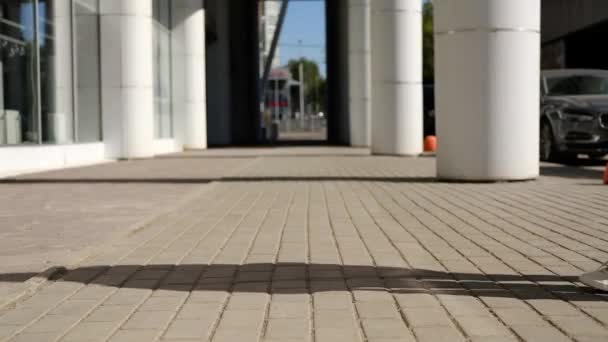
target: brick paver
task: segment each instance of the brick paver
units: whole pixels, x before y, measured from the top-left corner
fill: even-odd
[[[1,278],[0,289],[0,307],[24,290],[20,282],[52,266],[71,266],[93,252],[101,245],[112,241],[142,227],[156,217],[205,190],[211,181],[226,176],[246,166],[255,159],[248,157],[218,158],[211,156],[204,158],[196,158],[184,155],[175,155],[150,160],[128,161],[21,176],[0,180],[0,274],[15,274],[12,279]]]
[[[586,289],[575,277],[608,259],[608,188],[599,185],[602,171],[599,167],[570,168],[543,164],[544,177],[534,182],[490,184],[463,184],[434,182],[434,158],[369,157],[359,149],[305,149],[197,151],[172,157],[169,167],[161,159],[120,165],[117,178],[133,177],[135,172],[147,173],[144,164],[156,166],[146,180],[169,182],[154,174],[162,166],[165,177],[173,167],[187,185],[195,179],[208,179],[204,190],[157,218],[138,231],[104,247],[12,307],[0,312],[0,341],[428,341],[608,341],[608,295]],[[37,177],[100,182],[99,177],[112,178],[112,166],[102,166],[102,170],[91,168]],[[177,160],[207,159],[229,163],[211,170],[183,169]],[[9,282],[19,274],[3,274],[0,281]],[[70,188],[70,181],[54,185]],[[29,186],[17,183],[11,187]]]

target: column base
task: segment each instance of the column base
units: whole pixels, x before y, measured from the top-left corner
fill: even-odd
[[[208,150],[208,147],[206,146],[200,146],[184,145],[183,149],[186,151],[201,151]]]
[[[373,151],[372,150],[371,155],[376,156],[387,156],[398,157],[417,158],[421,157],[424,155],[421,153],[413,154],[407,153],[387,152],[379,152]]]

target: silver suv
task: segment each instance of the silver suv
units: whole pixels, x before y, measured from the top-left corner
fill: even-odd
[[[563,70],[547,70],[542,72],[541,81],[541,112],[540,151],[541,161],[562,161],[576,158],[580,154],[585,154],[592,158],[602,158],[608,154],[608,71],[600,70],[567,69]]]

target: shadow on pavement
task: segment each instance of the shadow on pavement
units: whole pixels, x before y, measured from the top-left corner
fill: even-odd
[[[565,166],[556,164],[554,165],[545,165],[541,166],[541,176],[550,177],[555,177],[575,179],[590,179],[601,180],[603,175],[604,171],[600,169],[582,168],[584,167]]]
[[[523,275],[506,274],[456,273],[441,272],[419,269],[367,266],[345,266],[329,264],[303,264],[299,263],[269,264],[260,263],[239,265],[218,264],[206,265],[135,265],[84,267],[71,270],[64,269],[50,279],[59,282],[71,282],[112,287],[180,291],[211,291],[291,294],[336,291],[389,291],[393,293],[424,293],[469,296],[503,297],[524,299],[544,299],[590,301],[602,302],[608,300],[608,293],[600,293],[588,288],[575,285],[576,278],[547,274],[527,274]],[[0,274],[0,282],[20,282],[37,275],[32,273]]]

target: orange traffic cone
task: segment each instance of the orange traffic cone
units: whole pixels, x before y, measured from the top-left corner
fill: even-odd
[[[436,136],[427,136],[424,141],[424,151],[427,152],[436,152],[437,148],[437,140]]]
[[[605,170],[603,178],[603,181],[605,185],[608,185],[608,165],[607,163]]]

